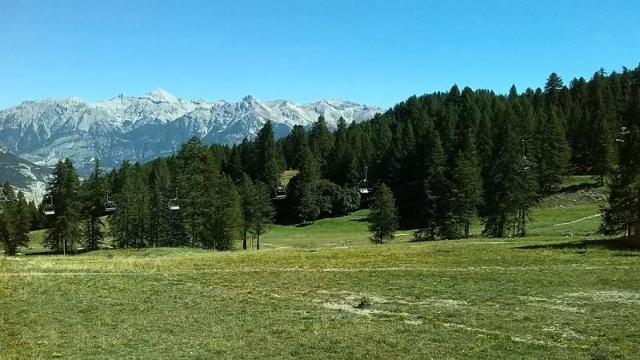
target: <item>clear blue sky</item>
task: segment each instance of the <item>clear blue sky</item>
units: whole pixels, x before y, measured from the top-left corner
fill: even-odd
[[[156,88],[162,88],[180,97],[237,100],[249,93],[265,100],[283,98],[304,102],[328,98],[340,98],[387,107],[411,95],[447,89],[454,83],[505,93],[512,83],[520,89],[542,86],[550,71],[558,72],[567,82],[574,76],[590,77],[601,66],[609,70],[620,70],[622,66],[635,67],[640,63],[640,0],[598,1],[594,0],[416,1],[335,0],[231,1],[172,1],[68,0],[44,1],[0,0],[0,108],[15,105],[24,100],[73,96],[90,101],[114,97],[119,94],[140,95]]]

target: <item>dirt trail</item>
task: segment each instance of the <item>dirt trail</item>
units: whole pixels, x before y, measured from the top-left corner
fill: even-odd
[[[553,227],[556,227],[568,225],[576,223],[601,216],[601,214],[599,213],[597,214],[596,214],[578,219],[571,221],[562,223],[554,224]]]

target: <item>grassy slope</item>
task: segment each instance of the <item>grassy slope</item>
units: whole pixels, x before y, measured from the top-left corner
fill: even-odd
[[[367,243],[365,211],[344,218],[323,220],[305,228],[275,227],[265,238],[265,251],[218,253],[192,249],[160,249],[103,251],[72,257],[48,256],[27,256],[14,259],[0,258],[0,358],[8,358],[291,358],[329,359],[334,358],[467,358],[484,359],[507,358],[587,358],[599,355],[632,359],[640,352],[640,258],[638,252],[616,249],[617,241],[582,235],[598,229],[592,218],[569,225],[552,226],[596,213],[599,202],[549,198],[533,213],[530,229],[535,236],[524,239],[476,239],[427,243],[408,243],[403,239],[378,247]],[[364,296],[370,301],[369,309],[355,308]],[[566,227],[578,226],[575,237],[566,236]]]
[[[281,185],[284,187],[286,187],[291,179],[299,173],[299,171],[297,170],[285,170],[281,176]]]

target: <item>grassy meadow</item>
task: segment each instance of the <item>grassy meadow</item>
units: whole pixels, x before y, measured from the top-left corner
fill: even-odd
[[[262,251],[215,252],[193,249],[104,250],[73,256],[36,255],[39,232],[33,233],[32,249],[15,258],[0,257],[0,359],[161,359],[399,359],[637,359],[640,349],[640,253],[620,241],[596,236],[604,190],[582,185],[591,179],[573,179],[564,192],[546,198],[532,212],[528,238],[485,239],[480,236],[481,223],[474,224],[472,239],[421,243],[411,242],[411,231],[399,231],[395,240],[383,245],[369,244],[365,209],[342,218],[324,219],[307,226],[275,226],[262,238]]]

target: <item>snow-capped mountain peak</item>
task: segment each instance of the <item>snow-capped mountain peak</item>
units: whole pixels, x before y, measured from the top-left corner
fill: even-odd
[[[145,97],[146,97],[153,101],[164,102],[178,102],[179,100],[178,98],[163,89],[158,88],[146,94]]]
[[[172,153],[191,136],[198,136],[208,143],[234,143],[255,135],[267,120],[272,120],[277,137],[286,135],[294,125],[310,126],[321,114],[333,127],[341,116],[348,122],[369,120],[381,109],[341,100],[324,100],[308,104],[299,104],[286,100],[264,101],[249,95],[237,102],[181,99],[162,89],[156,89],[142,96],[131,96],[119,95],[108,100],[90,103],[74,98],[31,101],[0,111],[0,142],[11,152],[38,165],[51,166],[60,159],[71,158],[85,175],[91,168],[91,159],[99,157],[107,168],[117,166],[124,160],[144,161]]]

